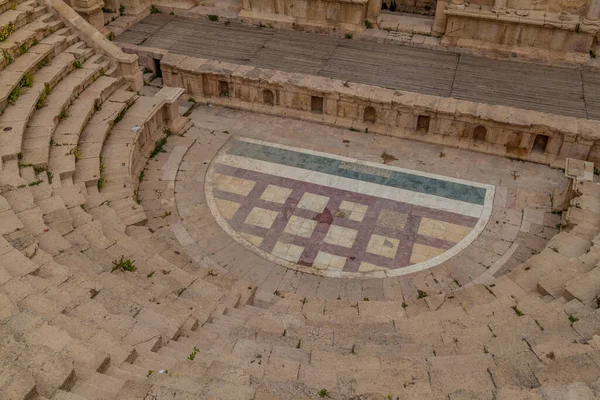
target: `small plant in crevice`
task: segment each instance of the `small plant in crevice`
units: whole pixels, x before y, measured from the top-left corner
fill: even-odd
[[[418,294],[417,298],[420,299],[424,298],[428,296],[426,292],[424,291],[419,290],[417,289]]]
[[[2,53],[4,58],[7,62],[7,64],[12,64],[12,63],[14,60],[10,52],[6,51],[7,50],[2,49]]]
[[[69,116],[69,115],[66,109],[60,112],[58,116],[59,121],[62,121],[68,118]]]
[[[77,162],[81,157],[81,151],[78,147],[74,147],[76,148],[70,149],[72,150],[68,153],[74,155],[75,161]]]
[[[365,19],[364,24],[366,29],[372,29],[373,27],[373,23],[371,22],[367,19]]]
[[[152,3],[150,7],[149,11],[150,9],[150,14],[162,13],[157,7],[157,6],[153,4]]]
[[[123,255],[122,255],[119,260],[115,260],[111,263],[113,263],[113,267],[111,271],[112,272],[119,270],[122,271],[133,272],[137,270],[137,269],[134,264],[134,261],[130,259],[125,259]]]
[[[209,14],[211,15],[207,15],[207,17],[210,21],[215,22],[219,21],[218,20],[218,16],[216,15],[215,15]]]
[[[141,171],[138,177],[138,181],[141,182],[144,180],[145,174],[145,169]]]
[[[597,55],[595,51],[594,50],[590,50],[589,53],[591,59],[596,59]]]
[[[7,99],[8,103],[12,105],[14,105],[16,102],[21,92],[21,86],[19,85],[17,85],[10,93]]]
[[[19,51],[19,54],[22,55],[26,53],[27,53],[28,49],[25,43],[23,43],[18,47]]]
[[[38,67],[41,68],[46,66],[50,64],[51,63],[51,59],[47,56],[46,56],[39,62]]]
[[[83,68],[83,64],[79,60],[75,60],[73,63],[73,67],[76,69],[80,69]]]
[[[51,89],[49,85],[46,83],[44,89],[41,93],[36,104],[36,108],[39,109],[43,108],[46,104],[48,95],[51,93]]]
[[[324,389],[322,389],[317,393],[319,397],[324,398],[329,398],[330,396],[328,390]]]
[[[517,316],[521,317],[524,316],[524,313],[520,310],[516,307],[518,306],[515,306],[511,307],[517,315]]]
[[[147,275],[147,278],[150,278],[154,275],[155,271],[153,271]]]
[[[143,70],[143,74],[150,74],[154,72],[149,68],[147,67],[144,67]]]
[[[196,347],[195,346],[193,350],[188,357],[188,360],[193,361],[198,353],[199,353],[199,349]]]
[[[569,314],[568,318],[571,324],[572,324],[578,321],[579,319],[574,316],[571,314]]]
[[[109,39],[107,40],[112,41],[115,39],[115,35],[114,32],[111,31],[107,34],[106,39]]]
[[[353,38],[353,34],[351,33],[347,33],[344,35],[344,39],[351,39]]]
[[[100,161],[99,169],[100,177],[97,182],[97,186],[98,190],[102,189],[105,185],[107,182],[107,180],[105,176],[105,171],[106,167],[104,163],[102,162],[102,158],[101,155],[99,159]]]
[[[150,377],[154,372],[154,370],[148,370],[148,372],[146,376],[146,377]]]
[[[25,87],[29,88],[33,86],[33,75],[29,72],[28,72],[24,74],[19,84],[22,88],[26,88]]]
[[[120,16],[123,16],[124,15],[125,7],[126,6],[121,5],[119,8],[119,12]]]
[[[407,308],[408,306],[408,304],[407,303],[403,301],[401,305],[403,309]]]
[[[167,136],[163,137],[157,141],[154,148],[150,154],[149,158],[152,159],[156,157],[159,153],[165,152],[164,147],[166,145],[167,141]]]
[[[30,185],[27,186],[37,186],[41,184],[42,182],[41,178],[36,180],[28,184]]]
[[[13,23],[12,22],[0,28],[0,42],[4,42],[15,31],[15,27]]]

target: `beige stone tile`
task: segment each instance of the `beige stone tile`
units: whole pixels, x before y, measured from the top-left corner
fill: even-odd
[[[262,237],[242,232],[243,233],[240,233],[242,237],[252,244],[258,247],[259,246],[260,246],[263,240],[263,238]]]
[[[270,228],[279,213],[280,212],[265,209],[258,207],[254,207],[247,217],[244,223],[265,228]]]
[[[346,262],[346,258],[344,257],[321,251],[319,251],[313,263],[313,267],[320,269],[329,269],[342,270]]]
[[[254,186],[256,182],[253,181],[227,175],[215,174],[214,177],[214,185],[215,189],[240,195],[247,196]]]
[[[260,198],[263,200],[281,204],[284,204],[287,199],[291,193],[292,189],[285,188],[278,186],[269,184],[262,194]]]
[[[411,255],[410,259],[410,263],[418,263],[426,261],[445,252],[444,249],[437,248],[425,245],[419,244],[414,244]]]
[[[227,200],[215,198],[215,202],[221,214],[225,219],[230,220],[235,214],[239,208],[241,204],[239,203]]]
[[[377,224],[379,226],[397,230],[403,230],[405,226],[407,219],[407,214],[397,212],[383,209],[380,213],[378,217]]]
[[[293,262],[298,262],[302,253],[304,249],[303,247],[291,244],[281,242],[277,242],[273,248],[274,249],[270,252],[274,255],[283,259]]]
[[[353,244],[357,234],[356,230],[335,225],[331,225],[326,236],[323,241],[326,243],[337,245],[350,248]]]
[[[390,238],[385,236],[373,234],[371,237],[367,246],[367,252],[373,254],[378,255],[389,258],[394,258],[398,249],[399,243],[399,239]]]
[[[329,197],[319,195],[306,192],[302,197],[298,205],[298,208],[312,211],[320,213],[323,211],[329,200]]]
[[[317,224],[317,221],[310,220],[299,216],[292,215],[289,220],[283,232],[290,234],[307,238],[311,237],[312,234]]]
[[[386,267],[382,267],[377,265],[365,262],[361,262],[361,263],[359,267],[359,272],[369,272],[376,271],[385,270],[387,269]]]
[[[421,222],[419,226],[418,234],[451,242],[456,243],[462,240],[472,229],[472,228],[437,220],[426,218],[422,218]]]
[[[350,220],[360,222],[363,220],[369,206],[361,204],[344,200],[340,205],[337,217],[344,217]]]

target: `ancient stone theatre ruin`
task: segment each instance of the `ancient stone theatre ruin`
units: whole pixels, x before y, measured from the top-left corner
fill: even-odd
[[[0,400],[305,400],[309,399],[382,400],[590,400],[600,398],[600,171],[600,0],[60,0],[1,0],[0,7]]]

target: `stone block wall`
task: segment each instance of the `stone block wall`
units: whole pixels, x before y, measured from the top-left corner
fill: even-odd
[[[519,10],[542,11],[552,13],[559,13],[564,12],[575,15],[584,15],[591,0],[507,0],[507,8]],[[492,6],[494,4],[494,0],[473,0],[469,3],[476,5]]]
[[[518,109],[400,91],[318,77],[288,73],[177,55],[167,54],[161,62],[165,84],[184,88],[197,101],[318,122],[370,133],[381,134],[423,141],[562,167],[566,157],[599,162],[600,122]]]
[[[242,21],[267,24],[279,28],[301,28],[317,30],[326,30],[337,29],[360,32],[364,29],[364,20],[369,19],[372,23],[376,23],[379,16],[381,5],[381,0],[242,0],[242,9],[238,16]]]
[[[435,15],[436,11],[437,4],[437,0],[386,0],[385,2],[389,10],[393,1],[396,5],[395,12],[401,12],[431,16]]]

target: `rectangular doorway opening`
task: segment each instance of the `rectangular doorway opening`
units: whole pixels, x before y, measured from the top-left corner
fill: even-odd
[[[536,135],[532,149],[533,154],[534,153],[541,154],[545,153],[547,145],[549,140],[549,136],[545,135]]]

